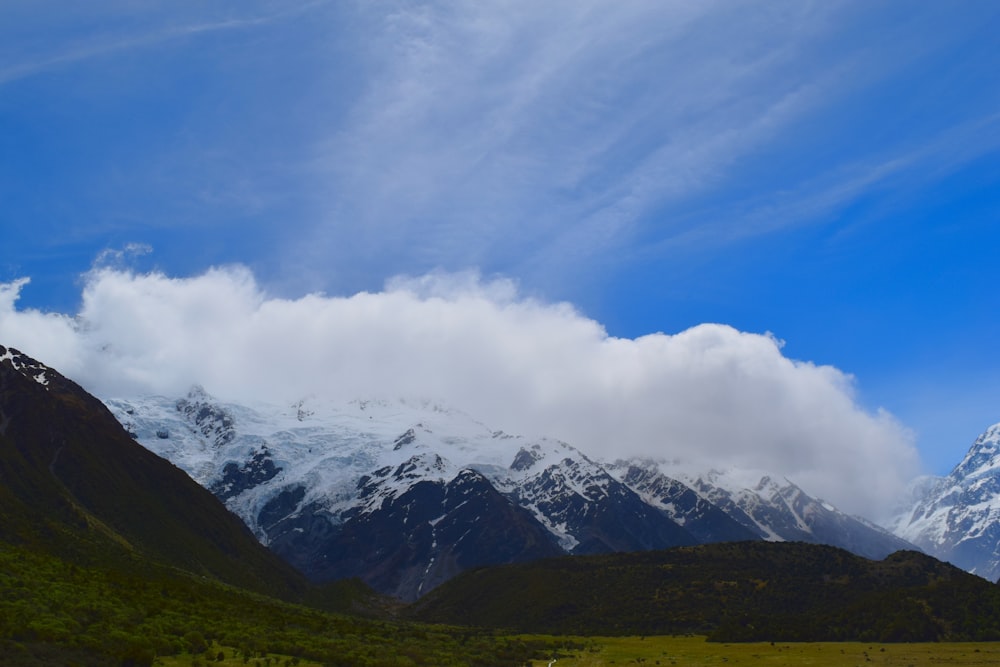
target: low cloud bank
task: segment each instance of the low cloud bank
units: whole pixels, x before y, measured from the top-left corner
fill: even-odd
[[[16,347],[71,376],[97,395],[105,397],[151,393],[177,395],[199,382],[216,395],[235,400],[291,401],[313,394],[339,399],[380,396],[422,397],[445,401],[509,432],[559,437],[596,456],[649,455],[712,465],[754,467],[781,474],[848,511],[877,518],[917,467],[917,456],[907,431],[887,413],[867,411],[854,400],[852,378],[836,368],[787,359],[776,338],[706,323],[673,335],[653,334],[634,339],[616,338],[568,304],[551,304],[521,297],[512,281],[482,282],[475,274],[440,274],[391,280],[382,292],[341,297],[312,294],[291,300],[269,297],[246,268],[227,266],[187,279],[108,268],[94,270],[86,276],[80,310],[75,316],[17,309],[17,299],[27,280],[0,285],[0,343]]]

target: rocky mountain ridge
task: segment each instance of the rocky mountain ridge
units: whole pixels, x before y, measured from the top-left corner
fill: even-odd
[[[761,474],[757,485],[747,488],[722,471],[693,475],[656,461],[599,462],[558,440],[514,436],[490,429],[466,414],[429,402],[371,400],[337,404],[310,398],[287,406],[250,406],[218,401],[197,387],[182,398],[152,397],[107,400],[107,405],[139,442],[183,468],[242,518],[261,541],[312,578],[321,581],[356,576],[383,592],[411,601],[461,571],[478,566],[531,560],[559,554],[589,554],[656,549],[713,542],[753,539],[825,542],[876,559],[910,545],[872,524],[840,512],[788,482]]]

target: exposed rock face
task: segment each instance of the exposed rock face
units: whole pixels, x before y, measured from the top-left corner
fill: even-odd
[[[512,499],[541,517],[547,526],[559,526],[558,531],[564,536],[563,544],[571,554],[586,554],[656,549],[697,544],[697,540],[670,517],[647,504],[636,492],[610,475],[603,467],[577,453],[576,457],[566,457],[547,465],[540,459],[529,466],[510,467],[529,474],[510,486]],[[524,460],[520,453],[514,464]]]
[[[662,473],[653,465],[642,466],[634,463],[619,464],[618,469],[624,469],[623,482],[637,491],[651,505],[659,508],[685,529],[701,544],[720,542],[762,539],[765,535],[755,526],[750,527],[733,518],[719,507],[705,499],[685,484]]]
[[[480,473],[463,469],[449,482],[416,480],[398,495],[387,496],[370,511],[358,512],[339,525],[323,520],[317,507],[275,526],[271,547],[305,572],[320,580],[359,577],[377,589],[405,600],[412,600],[463,570],[479,566],[528,561],[562,554],[553,537],[530,513],[503,496]],[[364,480],[362,494],[370,497],[378,492],[378,480]],[[395,482],[406,474],[405,470],[396,470],[391,475]]]
[[[274,478],[282,470],[276,467],[267,448],[264,447],[253,453],[249,459],[241,465],[234,462],[226,463],[223,469],[221,478],[212,484],[210,490],[223,501],[239,495]]]
[[[211,398],[199,386],[190,391],[186,398],[179,399],[176,403],[177,410],[188,418],[189,423],[195,425],[202,435],[214,442],[215,446],[221,447],[232,441],[235,436],[233,417],[223,408],[212,402]],[[170,433],[165,428],[163,432]]]

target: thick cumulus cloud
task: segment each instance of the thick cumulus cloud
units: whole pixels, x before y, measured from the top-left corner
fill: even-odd
[[[229,266],[184,279],[112,269],[95,270],[86,277],[80,309],[74,317],[17,309],[16,300],[25,280],[0,286],[0,340],[60,369],[102,397],[142,393],[179,394],[198,382],[216,395],[235,400],[293,401],[310,394],[342,399],[379,396],[432,398],[465,410],[492,426],[512,432],[559,437],[598,457],[647,455],[706,465],[752,467],[783,475],[848,510],[875,517],[913,471],[917,456],[906,431],[890,415],[864,410],[854,398],[852,378],[835,368],[785,358],[776,338],[706,323],[673,335],[658,333],[634,339],[617,338],[567,304],[550,304],[522,297],[510,281],[483,282],[475,274],[437,275],[391,281],[382,292],[340,297],[312,294],[295,299],[270,298],[245,268]]]

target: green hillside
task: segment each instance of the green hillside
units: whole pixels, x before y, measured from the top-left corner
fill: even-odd
[[[0,545],[0,660],[5,665],[151,665],[156,656],[188,655],[205,665],[214,660],[220,645],[248,660],[273,653],[328,665],[361,666],[448,665],[523,665],[543,644],[531,645],[523,641],[494,637],[492,633],[376,620],[331,613],[284,602],[157,565],[129,568],[85,567],[23,548]],[[216,650],[207,650],[216,641]]]
[[[891,641],[1000,640],[1000,587],[917,552],[900,552],[880,561],[870,561],[833,547],[793,543],[744,542],[680,548],[666,551],[565,558],[470,571],[439,587],[413,605],[408,612],[415,619],[511,629],[518,632],[588,635],[653,635],[699,633],[721,641],[781,640],[785,641],[856,640]]]

